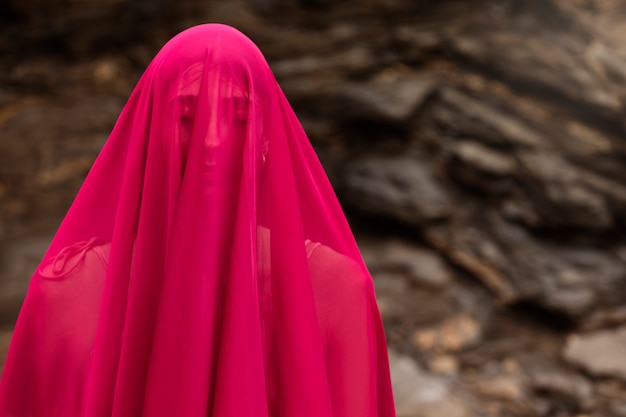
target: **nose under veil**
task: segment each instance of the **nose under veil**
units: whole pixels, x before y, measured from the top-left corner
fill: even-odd
[[[372,283],[334,192],[306,136],[260,51],[246,36],[226,25],[211,24],[193,27],[176,36],[163,47],[142,76],[33,277],[17,323],[0,385],[0,415],[8,417],[390,417],[394,415],[385,339]]]

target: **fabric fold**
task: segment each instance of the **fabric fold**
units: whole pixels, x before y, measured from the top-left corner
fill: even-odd
[[[336,196],[313,149],[259,49],[238,30],[218,23],[192,27],[169,40],[146,69],[33,277],[17,323],[0,384],[0,417],[393,417],[394,413],[385,339],[372,282]]]

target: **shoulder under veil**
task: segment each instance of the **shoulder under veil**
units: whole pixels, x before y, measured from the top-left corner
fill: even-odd
[[[34,275],[18,320],[0,384],[0,417],[393,417],[394,413],[385,338],[371,280],[335,194],[305,134],[260,51],[248,38],[229,26],[214,24],[191,27],[167,42],[145,71]]]

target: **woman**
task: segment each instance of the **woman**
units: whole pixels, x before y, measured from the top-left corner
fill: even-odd
[[[302,129],[258,48],[236,29],[212,23],[187,29],[167,43],[147,68],[32,279],[15,331],[0,385],[0,417],[221,417],[232,416],[261,417],[388,417],[394,415],[385,341],[372,283],[334,193]]]

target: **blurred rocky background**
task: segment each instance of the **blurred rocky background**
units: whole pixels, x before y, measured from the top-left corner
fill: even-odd
[[[161,0],[7,0],[0,4],[0,359],[5,355],[12,326],[30,276],[104,141],[138,77],[158,48],[178,31],[196,23],[215,21],[234,24],[260,45],[315,146],[345,207],[375,281],[388,336],[399,417],[547,416],[626,417],[626,52],[626,2],[615,0],[246,0],[231,1]]]

